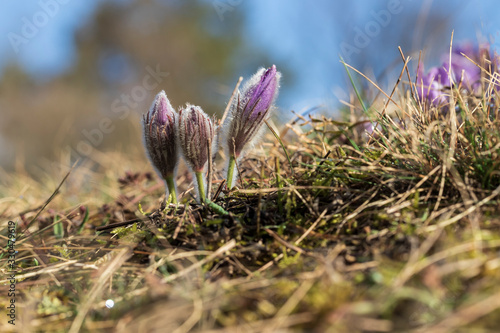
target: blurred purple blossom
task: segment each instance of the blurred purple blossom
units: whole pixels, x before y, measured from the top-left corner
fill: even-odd
[[[452,50],[451,55],[451,63],[449,54],[443,55],[443,64],[438,67],[432,67],[425,75],[421,66],[419,67],[418,74],[417,90],[420,100],[428,102],[434,105],[446,105],[449,101],[449,89],[452,87],[459,87],[462,91],[477,95],[482,93],[481,71],[483,69],[491,73],[496,73],[498,70],[498,57],[490,48],[489,44],[476,45],[469,42],[455,46]]]
[[[417,86],[418,94],[421,100],[427,101],[435,105],[442,105],[447,103],[449,94],[446,90],[450,88],[450,82],[448,74],[443,67],[432,67],[427,74],[423,75],[423,70],[419,69],[418,82]]]
[[[468,42],[459,45],[452,50],[451,57],[451,70],[453,79],[455,84],[460,84],[467,91],[477,94],[481,94],[481,69],[478,65],[488,70],[488,64],[484,61],[492,59],[489,44],[482,44],[478,46]],[[449,59],[444,58],[444,66],[449,63]]]

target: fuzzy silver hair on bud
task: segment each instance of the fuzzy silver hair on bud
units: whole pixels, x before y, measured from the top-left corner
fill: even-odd
[[[225,138],[227,150],[229,154],[229,158],[227,186],[230,190],[235,177],[234,173],[235,162],[241,155],[245,147],[254,139],[264,123],[277,97],[279,88],[279,82],[281,77],[281,73],[277,71],[274,64],[272,67],[267,69],[263,68],[259,69],[246,83],[241,92],[238,91],[237,96],[231,105],[230,110],[230,116],[227,121],[230,123],[224,125],[226,132]]]
[[[178,162],[178,148],[176,122],[178,117],[175,111],[172,107],[164,91],[160,91],[155,98],[148,113],[143,115],[143,124],[144,144],[149,158],[156,171],[166,182],[168,191],[167,199],[170,193],[173,203],[177,203],[176,191],[175,186],[174,179]]]
[[[214,137],[215,133],[213,123],[206,113],[198,106],[188,105],[180,110],[178,120],[179,143],[186,161],[196,175],[201,202],[205,202],[205,196],[203,172],[210,156],[209,147],[211,147],[214,141]]]

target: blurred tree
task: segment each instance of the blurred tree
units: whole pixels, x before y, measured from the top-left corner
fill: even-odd
[[[219,96],[214,96],[215,89],[206,84],[214,79],[223,82],[229,79],[233,73],[232,58],[238,49],[242,47],[241,34],[241,21],[235,19],[227,20],[225,34],[213,34],[207,26],[207,21],[216,13],[209,4],[182,1],[162,2],[144,0],[125,3],[106,2],[95,16],[93,21],[88,24],[78,33],[77,46],[81,56],[73,74],[79,77],[90,77],[91,80],[100,82],[102,89],[113,91],[118,87],[125,88],[139,84],[147,73],[146,67],[159,68],[163,72],[168,72],[169,76],[161,85],[174,105],[181,105],[188,101],[197,104],[203,104],[209,113],[222,109]],[[122,73],[112,73],[113,69]],[[234,16],[240,15],[235,11]],[[89,76],[91,72],[95,77]]]
[[[122,2],[102,2],[94,16],[75,35],[77,54],[75,65],[69,72],[48,82],[39,83],[13,67],[5,72],[0,83],[0,91],[2,95],[0,132],[18,156],[24,155],[26,165],[32,165],[42,157],[47,160],[58,159],[63,152],[71,154],[72,160],[99,151],[110,149],[125,149],[130,153],[142,153],[139,116],[148,109],[155,94],[163,88],[176,109],[188,102],[199,105],[209,114],[217,113],[221,114],[232,90],[236,75],[234,58],[244,53],[255,63],[264,64],[265,58],[262,53],[245,45],[242,38],[242,15],[237,10],[224,18],[223,29],[211,29],[217,14],[209,3],[190,1],[164,1],[142,0]],[[14,165],[12,154],[9,161],[1,161],[6,169]]]

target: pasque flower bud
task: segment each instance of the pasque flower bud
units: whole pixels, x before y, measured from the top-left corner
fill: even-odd
[[[281,73],[277,72],[275,65],[267,69],[261,68],[245,84],[241,92],[238,91],[236,99],[232,103],[228,120],[229,124],[225,124],[226,128],[226,143],[229,154],[229,160],[227,185],[230,189],[233,182],[233,174],[235,161],[241,154],[247,144],[253,140],[267,117],[278,94]]]
[[[198,106],[188,105],[179,111],[178,127],[179,129],[179,142],[187,163],[195,172],[202,171],[207,163],[209,155],[208,148],[208,143],[212,144],[215,133],[212,122],[206,113]]]
[[[178,125],[179,137],[179,143],[187,163],[191,167],[195,174],[197,179],[201,202],[205,202],[205,192],[204,187],[203,172],[210,156],[209,148],[214,141],[214,137],[215,133],[213,123],[206,113],[198,106],[188,105],[179,111]]]
[[[174,180],[175,173],[178,160],[178,152],[176,122],[177,115],[175,111],[172,107],[164,91],[160,91],[156,96],[148,113],[143,115],[144,140],[144,144],[151,162],[157,172],[167,183],[168,188],[175,204],[177,201]]]
[[[237,98],[231,108],[231,115],[227,138],[227,143],[230,155],[239,157],[245,146],[249,142],[253,139],[264,122],[278,93],[280,74],[274,65],[268,69],[260,68],[247,82],[243,88],[242,92],[238,92]]]

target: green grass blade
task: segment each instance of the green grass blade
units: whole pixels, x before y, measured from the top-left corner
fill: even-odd
[[[342,57],[340,55],[341,62],[344,66],[346,70],[348,76],[355,92],[358,99],[366,115],[367,113],[368,115],[368,110],[365,105],[361,96],[357,88],[346,64]]]
[[[62,239],[64,236],[64,229],[62,223],[63,222],[57,222],[59,219],[60,218],[56,215],[54,218],[54,222],[56,222],[53,227],[55,237],[57,238],[55,239]]]
[[[286,156],[289,163],[292,175],[294,175],[294,170],[288,152],[279,136],[269,124],[265,119],[265,122],[268,127],[271,131],[280,144],[285,153]]]
[[[77,234],[80,235],[84,228],[87,221],[88,221],[89,217],[89,210],[87,206],[85,209],[85,214],[81,224],[78,229]]]

